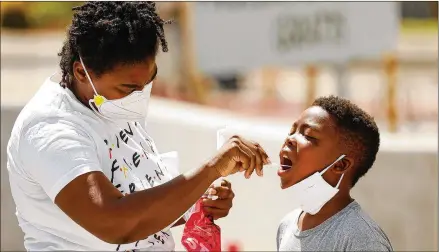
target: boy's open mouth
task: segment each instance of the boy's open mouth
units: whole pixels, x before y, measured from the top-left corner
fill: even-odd
[[[280,163],[281,161],[281,169],[284,171],[288,170],[292,168],[293,162],[285,155],[284,154],[281,158]]]

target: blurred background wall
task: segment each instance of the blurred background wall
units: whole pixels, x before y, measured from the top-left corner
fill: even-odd
[[[174,18],[177,22],[165,28],[170,51],[159,55],[160,76],[154,87],[148,127],[162,151],[178,150],[180,154],[182,171],[192,168],[213,155],[216,145],[216,129],[227,124],[235,126],[236,131],[260,141],[274,159],[289,126],[313,98],[320,95],[337,94],[349,98],[375,116],[383,135],[383,143],[375,167],[355,188],[355,196],[366,209],[382,226],[389,236],[396,250],[437,251],[437,193],[437,112],[438,64],[437,2],[419,2],[398,2],[387,6],[385,12],[377,2],[362,7],[370,17],[355,15],[356,3],[320,3],[312,4],[291,3],[279,13],[280,3],[197,3],[169,2],[157,3],[163,19]],[[13,123],[20,110],[49,75],[58,70],[58,53],[64,39],[66,26],[70,23],[72,6],[77,6],[81,2],[1,2],[1,197],[1,250],[23,250],[23,236],[14,215],[14,204],[11,198],[6,167],[5,149]],[[279,182],[274,171],[265,173],[264,179],[245,180],[238,175],[231,178],[237,195],[235,206],[229,217],[219,222],[222,228],[224,247],[236,242],[241,250],[275,250],[275,234],[278,222],[289,211],[288,192],[279,190]],[[347,30],[345,49],[324,40],[317,43],[311,29],[316,22],[313,18],[323,11],[333,18],[323,22],[325,34],[337,34],[338,28]],[[295,46],[300,42],[300,47],[292,47],[276,57],[272,43],[280,38]],[[260,28],[260,33],[253,32],[252,22],[259,24],[256,28],[271,24],[281,16],[289,18],[281,32],[277,27]],[[359,37],[369,35],[364,40],[376,43],[375,51],[370,49],[372,44],[363,44]],[[353,53],[339,62],[334,59],[349,50]],[[227,27],[242,27],[233,33]],[[351,20],[347,26],[333,25]],[[252,38],[252,42],[242,43],[246,37]],[[227,54],[223,59],[215,51]],[[177,227],[177,238],[183,229]],[[353,29],[362,25],[363,31]],[[355,21],[358,26],[348,26]]]

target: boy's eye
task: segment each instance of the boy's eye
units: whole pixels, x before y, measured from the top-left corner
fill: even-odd
[[[308,140],[317,140],[317,139],[313,137],[308,135],[304,135],[304,137]]]

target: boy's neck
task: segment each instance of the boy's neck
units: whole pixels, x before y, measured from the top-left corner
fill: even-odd
[[[343,209],[353,201],[349,193],[350,192],[342,193],[341,191],[335,195],[332,199],[325,204],[317,214],[313,215],[306,213],[302,213],[299,218],[298,223],[299,230],[304,231],[316,227]]]

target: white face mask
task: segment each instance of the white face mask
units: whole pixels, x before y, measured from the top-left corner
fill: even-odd
[[[326,168],[321,172],[317,172],[296,184],[290,188],[293,192],[292,200],[305,212],[314,215],[319,212],[324,205],[337,194],[339,190],[338,188],[344,175],[343,173],[335,188],[330,185],[323,179],[322,175],[337,162],[343,159],[346,155],[341,155],[338,159]]]
[[[81,58],[80,57],[80,61],[83,67],[87,77],[95,93],[94,98],[89,100],[90,107],[105,118],[112,120],[118,120],[135,121],[144,122],[146,119],[150,97],[152,86],[152,81],[146,85],[142,91],[135,91],[125,97],[119,99],[109,100],[102,96],[98,94],[91,79]],[[96,108],[92,105],[94,104]]]

